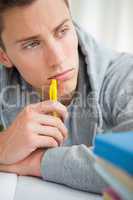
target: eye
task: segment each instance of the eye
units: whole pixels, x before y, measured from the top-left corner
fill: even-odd
[[[40,45],[40,41],[32,41],[30,42],[26,43],[28,44],[23,45],[23,49],[30,49],[38,47]]]
[[[62,29],[56,34],[58,38],[62,38],[66,35],[69,30],[69,28],[64,28]]]

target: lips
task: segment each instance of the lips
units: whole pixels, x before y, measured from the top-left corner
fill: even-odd
[[[70,70],[65,71],[62,73],[56,75],[49,78],[49,80],[53,79],[60,80],[67,80],[71,78],[72,78],[72,77],[74,73],[74,69],[70,69]]]

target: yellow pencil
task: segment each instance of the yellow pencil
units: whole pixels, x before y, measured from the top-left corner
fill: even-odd
[[[56,79],[52,79],[50,86],[49,93],[49,97],[51,101],[56,102],[58,100],[57,87],[57,80]],[[53,112],[53,116],[57,117],[58,116],[56,112]]]

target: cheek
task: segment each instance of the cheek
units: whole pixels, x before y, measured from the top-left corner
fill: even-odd
[[[20,55],[19,53],[15,53],[16,57],[12,56],[12,59],[14,64],[24,79],[31,84],[36,85],[40,85],[46,81],[47,79],[48,73],[44,60],[40,54],[37,54],[33,56],[33,54],[24,53]]]
[[[28,59],[24,58],[26,59],[21,59],[17,61],[16,66],[19,71],[21,74],[22,75],[27,78],[28,77],[30,79],[36,75],[38,71],[39,74],[39,63],[37,66],[37,63],[33,62],[33,60],[29,58]]]
[[[69,60],[74,62],[74,61],[76,62],[78,58],[78,39],[76,33],[73,31],[72,33],[68,35],[66,39],[64,41],[64,50],[67,57],[68,59],[69,57]]]
[[[40,54],[35,54],[34,52],[34,54],[26,52],[22,53],[18,53],[16,52],[15,56],[16,57],[12,56],[13,59],[12,59],[14,62],[14,64],[18,69],[21,73],[25,73],[28,74],[32,72],[32,74],[36,74],[38,72],[42,71],[43,68],[43,70],[45,69],[44,65],[45,66],[43,62],[42,64],[42,59],[39,57],[41,57]]]

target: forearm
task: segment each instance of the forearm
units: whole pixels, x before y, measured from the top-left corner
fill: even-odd
[[[101,193],[104,187],[108,186],[107,185],[104,181],[96,172],[93,166],[93,161],[90,155],[90,150],[84,145],[78,145],[80,146],[65,147],[61,147],[48,150],[43,157],[41,164],[41,172],[44,179],[50,181],[62,184],[64,184],[73,188],[86,191],[97,193]]]
[[[4,172],[15,173],[19,175],[30,176],[34,176],[41,177],[41,171],[40,166],[42,165],[40,165],[42,157],[45,151],[44,149],[38,149],[29,156],[23,160],[20,161],[14,164],[4,165],[6,164],[0,164],[0,172]]]

